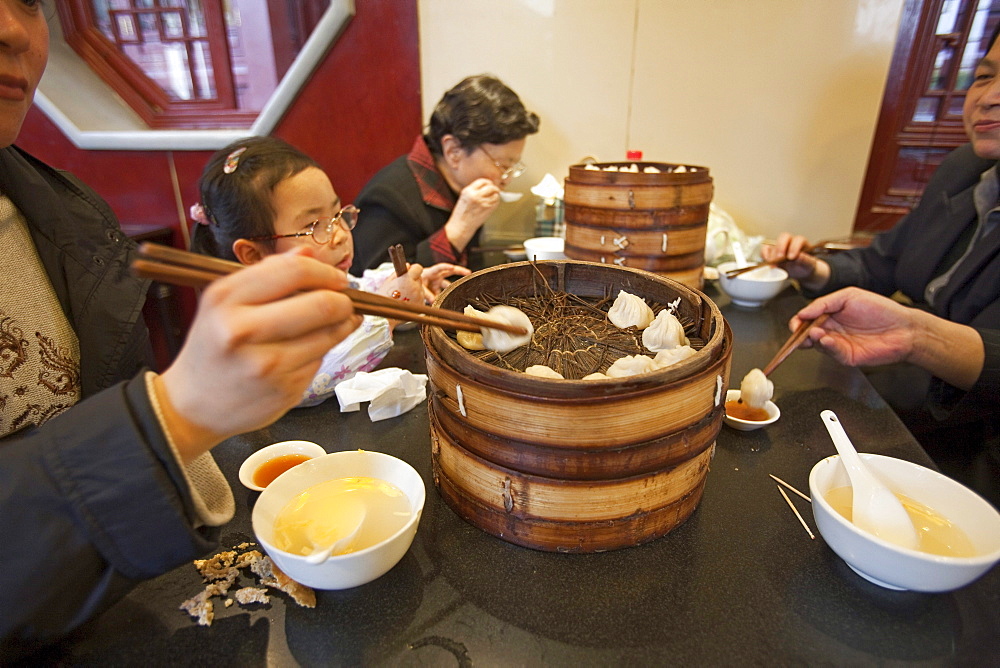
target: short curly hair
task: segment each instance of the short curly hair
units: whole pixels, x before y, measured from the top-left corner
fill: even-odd
[[[443,154],[441,140],[446,135],[453,135],[466,152],[470,152],[483,143],[502,144],[523,138],[538,131],[540,120],[536,113],[527,111],[516,93],[494,76],[482,74],[468,77],[446,92],[434,109],[424,138],[432,154],[439,156]]]

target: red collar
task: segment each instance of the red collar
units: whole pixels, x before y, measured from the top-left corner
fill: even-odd
[[[423,200],[427,205],[447,211],[451,211],[457,203],[457,198],[436,166],[435,161],[422,136],[418,136],[415,141],[411,150],[407,157],[407,164],[417,183]]]

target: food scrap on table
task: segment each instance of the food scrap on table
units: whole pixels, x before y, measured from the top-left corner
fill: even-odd
[[[266,556],[254,547],[254,543],[244,542],[233,549],[221,552],[207,559],[194,560],[193,564],[207,584],[201,592],[183,602],[179,607],[193,617],[200,626],[210,626],[214,619],[214,606],[213,597],[224,597],[224,607],[230,607],[234,601],[242,606],[254,604],[266,604],[270,602],[267,587],[286,593],[300,606],[312,608],[316,605],[315,593],[312,589],[293,580],[285,574]],[[229,592],[246,567],[258,578],[260,587],[245,586],[236,590],[229,599]]]

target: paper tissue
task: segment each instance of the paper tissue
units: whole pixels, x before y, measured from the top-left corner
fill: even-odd
[[[426,386],[428,377],[424,374],[415,374],[403,369],[392,367],[370,372],[359,372],[352,378],[338,384],[335,389],[342,412],[359,411],[361,402],[371,401],[368,412],[373,422],[401,415],[426,400]]]
[[[529,190],[534,194],[542,199],[536,206],[536,222],[535,237],[564,237],[564,209],[563,204],[564,188],[552,174],[546,173],[542,180]]]

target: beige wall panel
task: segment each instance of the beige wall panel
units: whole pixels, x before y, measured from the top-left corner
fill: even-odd
[[[853,223],[903,0],[526,0],[420,0],[421,61],[425,119],[443,91],[468,74],[492,72],[507,82],[542,119],[541,133],[529,139],[524,158],[530,169],[510,189],[525,192],[548,171],[563,180],[569,165],[590,154],[604,161],[620,160],[628,148],[641,149],[646,159],[708,166],[716,180],[716,200],[748,232],[772,236],[783,230],[795,230],[815,239],[848,234]],[[491,227],[519,231],[530,227],[531,195],[501,211]]]

